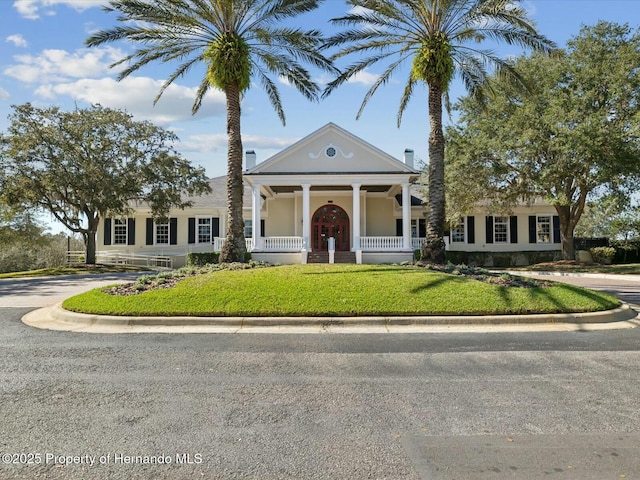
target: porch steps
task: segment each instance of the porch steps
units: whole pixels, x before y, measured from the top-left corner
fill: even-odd
[[[335,252],[334,259],[334,263],[351,263],[356,264],[356,259],[355,252]],[[328,252],[308,252],[307,263],[329,263],[329,256]]]

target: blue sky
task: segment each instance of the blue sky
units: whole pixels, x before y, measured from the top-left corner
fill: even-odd
[[[174,66],[149,66],[119,83],[114,80],[115,72],[107,67],[133,49],[125,43],[90,49],[84,47],[84,41],[93,31],[113,27],[116,18],[100,9],[105,0],[0,0],[0,131],[6,129],[11,105],[31,102],[38,106],[57,105],[68,109],[98,103],[109,107],[126,109],[139,119],[148,119],[176,132],[181,140],[178,148],[187,159],[205,168],[209,176],[223,175],[226,170],[226,137],[224,99],[223,94],[211,90],[197,116],[190,115],[195,90],[202,77],[202,71],[194,70],[173,85],[154,108],[153,100],[163,80]],[[255,149],[260,162],[329,122],[333,122],[400,159],[405,148],[413,148],[420,159],[428,159],[427,145],[428,125],[426,87],[416,92],[399,129],[396,125],[396,114],[407,71],[403,72],[378,91],[358,121],[355,117],[361,101],[371,83],[381,71],[382,66],[370,70],[320,103],[309,103],[290,86],[280,85],[288,125],[282,126],[260,87],[251,89],[244,98],[242,124],[245,149]],[[591,25],[600,20],[628,23],[635,28],[640,24],[640,0],[527,0],[525,5],[540,31],[561,46],[584,25]],[[349,8],[343,0],[325,0],[318,11],[302,20],[302,24],[328,29],[328,19],[344,14]],[[504,55],[520,55],[522,51],[509,47],[498,50]],[[451,89],[452,100],[464,92],[456,82]],[[317,75],[316,81],[326,82],[326,75]]]

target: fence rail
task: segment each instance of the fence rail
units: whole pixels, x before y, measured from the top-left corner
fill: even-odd
[[[173,261],[170,256],[156,255],[131,254],[118,252],[98,252],[96,255],[96,262],[108,265],[129,265],[172,269]]]

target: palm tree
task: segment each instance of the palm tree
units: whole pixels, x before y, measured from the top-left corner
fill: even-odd
[[[374,93],[391,79],[391,75],[411,60],[411,68],[397,114],[398,128],[401,123],[403,113],[417,85],[422,82],[428,86],[429,148],[427,223],[427,239],[422,247],[422,258],[429,263],[444,263],[445,196],[444,181],[445,144],[442,125],[442,105],[452,79],[458,75],[471,95],[479,100],[484,100],[490,92],[488,67],[494,67],[499,76],[509,78],[524,86],[523,82],[509,62],[499,58],[493,51],[479,48],[477,44],[485,40],[500,41],[538,51],[550,52],[555,48],[554,44],[536,32],[519,0],[348,0],[354,8],[346,15],[332,20],[334,24],[350,27],[328,39],[325,47],[343,47],[333,58],[338,58],[356,53],[365,56],[346,68],[324,91],[325,96],[353,76],[378,62],[387,62],[385,69],[366,94],[357,115],[357,119]]]
[[[154,102],[158,102],[167,87],[197,64],[206,65],[206,74],[200,83],[192,109],[193,113],[197,112],[207,91],[212,87],[223,91],[226,97],[226,116],[228,140],[227,204],[228,210],[226,239],[220,261],[244,261],[246,251],[242,210],[243,187],[242,174],[241,99],[254,78],[262,86],[281,121],[285,125],[285,117],[278,88],[272,77],[284,78],[308,99],[317,100],[320,89],[300,62],[305,62],[326,71],[336,72],[330,61],[319,52],[323,39],[319,30],[308,30],[278,25],[282,21],[316,9],[321,0],[153,0],[111,0],[105,11],[119,12],[118,21],[123,23],[111,29],[97,32],[85,41],[88,46],[95,46],[120,40],[128,40],[140,46],[136,51],[111,66],[128,65],[119,75],[118,80],[124,79],[133,72],[152,62],[178,62],[179,66],[165,81]]]

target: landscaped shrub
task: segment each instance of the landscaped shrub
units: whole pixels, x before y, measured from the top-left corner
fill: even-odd
[[[219,261],[219,253],[213,252],[204,252],[202,253],[191,253],[187,254],[187,265],[190,266],[205,266],[203,265],[218,263]]]
[[[417,262],[421,260],[421,251],[420,249],[416,249],[415,251],[414,249],[414,262]]]
[[[631,239],[629,240],[613,240],[610,245],[616,249],[616,253],[614,259],[614,263],[640,263],[640,239]]]
[[[612,247],[596,247],[589,250],[594,261],[595,262],[601,264],[611,264],[616,253],[616,249]]]

